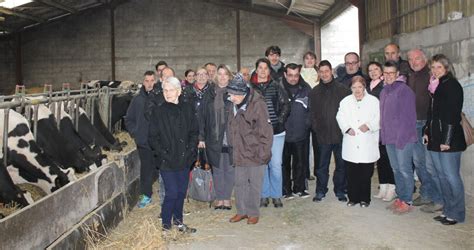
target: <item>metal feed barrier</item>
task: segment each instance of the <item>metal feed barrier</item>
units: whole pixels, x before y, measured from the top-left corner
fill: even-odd
[[[43,93],[27,94],[24,86],[16,85],[15,95],[4,96],[0,96],[0,109],[4,109],[4,117],[3,121],[4,125],[3,134],[3,145],[8,145],[8,135],[9,113],[10,109],[15,109],[19,112],[24,114],[32,130],[35,140],[37,136],[38,108],[38,104],[45,104],[52,112],[55,118],[59,130],[62,106],[64,106],[66,110],[71,117],[76,130],[78,129],[79,117],[79,107],[83,108],[92,123],[94,122],[94,111],[95,105],[99,105],[99,112],[102,120],[109,130],[113,131],[111,122],[112,114],[111,109],[113,96],[129,93],[130,91],[135,92],[136,88],[127,89],[119,88],[100,87],[97,82],[93,88],[89,88],[88,83],[82,83],[80,89],[71,91],[69,83],[64,83],[61,91],[52,91],[52,85],[45,84]],[[8,146],[3,146],[3,160],[6,167],[7,161]],[[119,123],[115,129],[120,129],[121,125]]]

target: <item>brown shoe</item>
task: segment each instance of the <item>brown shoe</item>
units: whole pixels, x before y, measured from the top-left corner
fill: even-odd
[[[229,221],[229,222],[233,223],[238,222],[244,219],[248,218],[248,216],[246,215],[241,215],[237,214],[233,216]]]
[[[257,224],[259,219],[259,217],[248,217],[247,225],[248,224]]]

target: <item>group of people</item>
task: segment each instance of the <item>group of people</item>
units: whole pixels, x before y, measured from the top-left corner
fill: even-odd
[[[335,160],[333,179],[335,196],[350,207],[357,205],[368,207],[371,201],[371,180],[376,162],[380,186],[375,197],[391,203],[389,207],[394,213],[403,214],[412,211],[414,206],[421,206],[422,211],[431,213],[442,211],[435,219],[446,225],[452,225],[465,220],[464,189],[460,174],[461,153],[467,148],[460,123],[463,100],[463,89],[455,77],[449,59],[440,53],[429,60],[420,48],[408,51],[408,61],[401,59],[398,45],[391,43],[384,47],[385,63],[371,62],[367,64],[367,77],[363,72],[359,55],[353,51],[344,56],[344,66],[334,70],[330,62],[323,59],[318,65],[316,55],[310,51],[303,55],[303,65],[281,62],[281,50],[277,45],[266,48],[265,56],[256,61],[254,71],[244,67],[235,76],[227,66],[208,63],[194,70],[187,70],[183,82],[176,78],[174,70],[161,60],[156,66],[156,72],[146,71],[140,93],[133,99],[125,118],[127,128],[136,142],[141,162],[140,188],[142,193],[138,206],[143,208],[151,202],[152,184],[157,177],[155,173],[159,168],[161,212],[163,230],[170,230],[174,224],[182,233],[197,231],[183,223],[183,207],[189,180],[189,171],[200,150],[204,151],[212,170],[216,194],[214,209],[231,210],[233,192],[237,212],[229,221],[233,223],[246,219],[248,224],[258,224],[261,207],[283,207],[283,200],[309,197],[308,181],[314,179],[310,173],[310,158],[314,158],[314,171],[316,178],[315,202],[322,202],[328,192],[329,168],[332,154]],[[419,196],[413,200],[415,171],[420,181]]]

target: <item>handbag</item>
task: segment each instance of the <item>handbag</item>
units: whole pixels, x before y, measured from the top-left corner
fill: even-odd
[[[463,129],[466,145],[469,146],[473,144],[474,142],[474,135],[473,128],[466,116],[462,111],[461,114],[461,125]]]
[[[206,202],[210,202],[214,201],[216,197],[215,192],[213,180],[212,171],[210,166],[207,162],[207,157],[204,148],[204,158],[205,162],[203,165],[198,153],[198,157],[191,172],[190,171],[188,190],[188,198],[198,201]]]

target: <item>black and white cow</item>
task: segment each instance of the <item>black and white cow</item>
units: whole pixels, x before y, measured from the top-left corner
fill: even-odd
[[[64,169],[71,167],[78,173],[82,173],[89,170],[90,166],[94,164],[94,162],[86,159],[79,149],[73,142],[73,137],[65,137],[59,130],[54,116],[50,109],[43,104],[38,104],[38,120],[36,137],[37,137],[36,141],[38,145],[44,152],[47,156],[55,161]],[[62,115],[66,115],[63,109]]]
[[[20,207],[24,207],[32,203],[33,201],[30,194],[23,191],[15,185],[8,172],[4,165],[2,157],[0,157],[0,203],[7,204],[14,203]]]
[[[15,184],[30,183],[40,187],[45,193],[49,194],[75,180],[74,170],[71,168],[62,170],[60,166],[47,156],[40,148],[35,141],[26,118],[14,110],[9,110],[8,137],[8,141],[7,170],[11,178]],[[0,133],[0,144],[3,148],[3,133]],[[4,123],[0,121],[0,131],[4,131]],[[4,110],[0,108],[0,117],[4,117]]]

